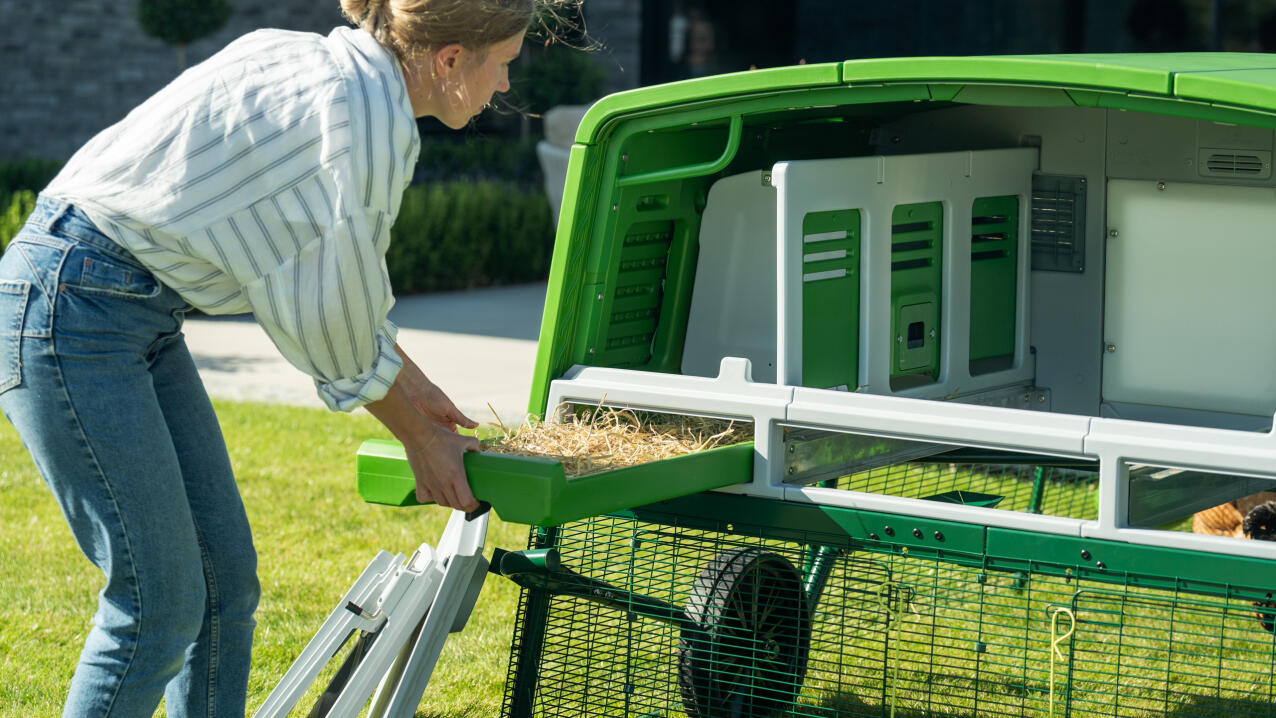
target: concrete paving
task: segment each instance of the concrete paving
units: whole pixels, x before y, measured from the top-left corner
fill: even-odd
[[[525,416],[546,289],[542,283],[403,297],[398,299],[389,316],[399,327],[399,344],[430,378],[444,389],[462,411],[478,422],[494,421],[493,408],[505,424],[519,424]],[[188,318],[185,325],[187,343],[212,398],[323,407],[310,378],[283,360],[263,330],[249,316]]]

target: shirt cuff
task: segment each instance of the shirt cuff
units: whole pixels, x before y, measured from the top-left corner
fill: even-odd
[[[339,379],[329,382],[315,382],[321,400],[333,411],[349,412],[364,405],[384,398],[396,379],[403,363],[396,349],[397,327],[387,319],[377,335],[379,353],[369,370],[358,376]]]

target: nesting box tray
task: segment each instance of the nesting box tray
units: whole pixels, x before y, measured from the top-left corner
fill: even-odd
[[[464,461],[468,479],[477,499],[488,502],[502,520],[538,526],[550,526],[736,484],[752,480],[754,448],[751,441],[623,468],[567,479],[562,462],[550,459],[479,452],[465,454]],[[401,443],[371,439],[362,445],[357,456],[357,491],[366,502],[394,506],[421,505],[415,498],[415,482]]]

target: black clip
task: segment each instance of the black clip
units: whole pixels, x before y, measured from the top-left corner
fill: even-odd
[[[472,521],[486,514],[492,508],[490,503],[486,501],[479,501],[479,507],[473,511],[466,513],[465,517],[466,521]]]

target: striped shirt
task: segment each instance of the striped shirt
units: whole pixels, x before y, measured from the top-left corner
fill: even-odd
[[[386,318],[394,300],[384,262],[392,226],[421,145],[401,69],[392,55],[363,30],[338,28],[328,36],[272,30],[252,32],[190,70],[84,146],[43,193],[72,203],[192,305],[209,314],[252,312],[287,360],[314,378],[319,395],[331,409],[347,411],[384,396],[402,365],[394,348],[396,329]]]

